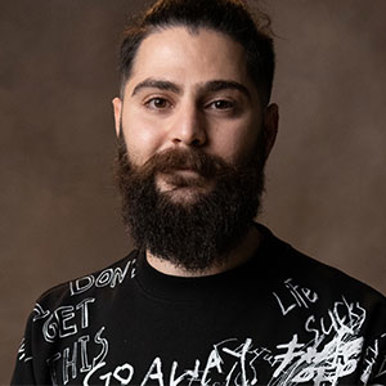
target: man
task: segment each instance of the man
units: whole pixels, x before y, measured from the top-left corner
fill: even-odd
[[[278,107],[270,102],[274,63],[273,44],[262,14],[255,24],[242,0],[160,0],[126,33],[121,50],[122,95],[113,102],[119,153],[117,174],[123,200],[123,218],[138,247],[126,258],[101,271],[52,288],[39,299],[27,325],[12,384],[95,385],[299,385],[386,384],[386,302],[382,295],[338,271],[301,254],[253,221],[258,211],[264,184],[264,165],[275,140],[278,121]]]

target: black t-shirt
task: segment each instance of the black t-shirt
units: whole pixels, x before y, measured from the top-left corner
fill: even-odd
[[[144,257],[144,252],[134,251],[127,257],[103,270],[58,286],[44,293],[38,301],[28,321],[24,338],[20,347],[12,385],[148,385],[167,386],[190,385],[194,386],[257,385],[386,385],[386,300],[380,293],[340,272],[300,253],[274,236],[266,228],[259,226],[263,240],[255,256],[246,263],[230,271],[206,277],[186,278],[165,275],[152,268]]]

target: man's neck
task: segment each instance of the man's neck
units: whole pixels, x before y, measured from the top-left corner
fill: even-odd
[[[249,260],[253,255],[257,249],[261,241],[261,234],[255,226],[251,226],[251,227],[245,236],[238,245],[229,252],[223,259],[219,258],[218,261],[223,261],[223,264],[216,264],[199,271],[190,271],[178,266],[167,260],[157,257],[147,250],[146,253],[146,258],[148,262],[153,268],[162,273],[169,275],[183,277],[199,277],[213,275],[233,269]]]

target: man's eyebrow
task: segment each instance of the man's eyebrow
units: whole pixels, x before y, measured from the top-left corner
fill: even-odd
[[[234,89],[239,91],[242,93],[250,99],[251,99],[251,95],[247,87],[240,83],[232,80],[215,80],[205,83],[203,89],[206,91],[211,92],[215,92],[228,89]]]
[[[238,82],[231,80],[212,80],[204,83],[201,88],[203,92],[217,92],[223,90],[230,89],[234,89],[239,91],[250,99],[251,95],[247,87]],[[162,90],[171,91],[177,94],[182,94],[182,89],[176,84],[170,81],[160,79],[148,78],[143,81],[137,84],[133,90],[131,97],[138,93],[141,89],[148,88],[154,88]]]
[[[134,96],[140,90],[144,88],[156,88],[162,90],[171,91],[177,94],[181,94],[182,92],[181,88],[179,86],[172,82],[165,80],[160,80],[152,78],[148,78],[136,85],[131,95],[132,96]]]

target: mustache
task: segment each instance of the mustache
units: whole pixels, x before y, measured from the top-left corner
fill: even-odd
[[[137,168],[141,175],[148,176],[154,175],[157,173],[169,173],[178,170],[187,170],[195,172],[203,177],[219,177],[226,171],[234,168],[217,156],[210,155],[200,150],[194,149],[169,149],[155,154],[145,162],[142,166]]]

